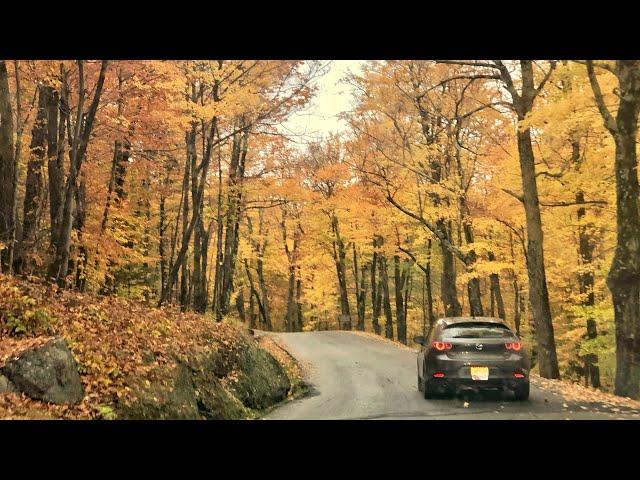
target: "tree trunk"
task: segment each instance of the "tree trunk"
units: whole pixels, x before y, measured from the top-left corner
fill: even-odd
[[[263,307],[263,320],[269,330],[273,329],[271,321],[267,286],[264,275],[264,270],[263,259],[261,255],[257,260],[257,269],[258,279],[260,290],[261,296],[261,300]]]
[[[21,238],[14,265],[17,272],[22,271],[26,265],[28,255],[34,246],[37,221],[43,200],[43,170],[44,162],[47,152],[47,88],[41,84],[38,88],[38,108],[35,121],[32,130],[32,137],[30,147],[30,157],[27,167],[23,213],[23,224]]]
[[[512,284],[514,292],[514,324],[516,333],[520,338],[520,332],[522,316],[521,313],[522,312],[521,305],[523,303],[521,290],[517,280],[514,274],[514,278]]]
[[[581,267],[578,277],[578,284],[581,297],[581,305],[585,307],[586,321],[586,338],[593,341],[597,336],[597,328],[593,310],[595,305],[593,259],[595,244],[594,239],[590,232],[592,224],[585,224],[584,218],[586,214],[584,192],[580,190],[575,195],[576,204],[580,206],[577,211],[578,226],[578,251]],[[585,382],[596,388],[600,388],[600,375],[598,363],[598,356],[595,352],[584,356],[584,366]],[[572,163],[578,171],[580,167],[580,147],[579,138],[571,138],[572,152]]]
[[[253,277],[250,270],[247,259],[244,259],[245,269],[252,294],[252,298],[254,298],[258,306],[258,310],[263,324],[267,330],[272,331],[273,329],[270,319],[267,293],[265,284],[264,283],[264,277],[260,282],[260,293],[256,288]],[[257,267],[257,271],[259,278],[263,275],[262,268],[262,260],[258,258]]]
[[[375,334],[380,335],[381,333],[381,328],[379,322],[379,318],[381,311],[381,302],[382,298],[381,291],[381,285],[376,280],[378,269],[379,254],[377,249],[382,243],[382,237],[376,236],[373,240],[373,255],[370,272],[371,280],[372,319],[372,327]]]
[[[443,303],[445,316],[450,318],[462,315],[462,308],[457,298],[456,279],[456,274],[453,254],[447,246],[440,242],[442,261],[441,286],[441,298]],[[448,232],[443,220],[438,220],[437,227],[443,235],[449,238]]]
[[[221,287],[219,307],[221,315],[226,315],[229,310],[229,301],[233,287],[233,278],[238,247],[239,235],[239,224],[241,212],[242,192],[248,143],[248,131],[244,130],[234,136],[231,160],[229,170],[229,189],[227,201],[227,213],[225,239],[221,277]],[[242,118],[239,125],[244,126]]]
[[[615,394],[637,398],[640,394],[639,384],[640,378],[640,271],[638,257],[640,253],[639,243],[640,235],[640,217],[637,204],[639,192],[637,180],[636,137],[636,123],[632,119],[637,118],[637,107],[628,105],[621,100],[619,109],[624,113],[617,116],[620,132],[616,141],[616,154],[615,158],[617,187],[617,244],[613,262],[608,275],[607,281],[613,297],[616,332],[616,371]]]
[[[244,289],[240,288],[238,294],[236,297],[236,309],[237,309],[240,320],[244,323],[246,322],[245,310],[244,305],[244,299],[243,290]]]
[[[68,99],[67,73],[61,63],[60,69],[61,75],[61,94],[51,87],[47,87],[48,92],[47,121],[48,146],[47,155],[47,168],[49,183],[50,237],[50,245],[53,250],[57,244],[62,216],[62,209],[64,189],[64,179],[65,175],[64,166],[66,127],[67,119],[69,114]]]
[[[521,288],[518,282],[516,271],[512,269],[511,271],[512,281],[512,286],[514,294],[514,324],[517,336],[520,336],[520,331],[522,316],[524,313],[524,297],[523,299]],[[512,263],[515,264],[516,262],[512,232],[509,232],[509,242],[511,258]]]
[[[296,314],[295,309],[296,304],[295,303],[295,266],[291,265],[289,267],[289,273],[287,295],[287,307],[285,319],[286,330],[290,332],[295,330],[295,318]]]
[[[354,276],[356,291],[357,321],[356,329],[360,331],[364,331],[365,308],[366,296],[366,277],[364,265],[359,271],[355,241],[352,245],[353,250],[353,254]]]
[[[193,276],[192,280],[193,288],[193,307],[195,312],[205,313],[207,305],[206,272],[206,263],[208,240],[208,234],[204,227],[203,213],[204,205],[204,195],[198,195],[199,186],[198,177],[198,169],[196,142],[196,128],[195,126],[186,134],[187,156],[191,169],[191,182],[192,204],[193,211],[198,210],[195,223],[193,235]],[[204,124],[202,134],[205,135]]]
[[[300,280],[296,278],[296,273],[299,269],[297,265],[297,255],[299,238],[298,229],[294,231],[293,245],[292,249],[289,248],[288,241],[288,237],[286,223],[286,210],[283,209],[281,222],[280,222],[283,244],[288,263],[288,272],[289,276],[288,280],[287,303],[285,318],[285,324],[287,331],[298,331],[302,328],[298,323],[299,296]]]
[[[589,232],[589,225],[583,224],[586,213],[585,206],[578,207],[577,216],[580,225],[578,234],[579,240],[579,255],[582,266],[581,271],[578,276],[579,286],[579,291],[582,296],[581,304],[586,308],[586,338],[593,341],[597,336],[597,326],[594,316],[593,307],[595,306],[594,283],[594,274],[592,265],[594,246],[593,240]],[[592,387],[600,388],[600,376],[598,364],[598,354],[592,353],[584,356],[585,368],[585,378],[587,382],[591,381]],[[584,205],[584,193],[580,190],[576,195],[576,203],[579,205]]]
[[[15,209],[14,205],[16,196],[15,176],[16,172],[14,138],[14,128],[13,115],[10,96],[7,67],[5,60],[0,60],[0,245],[0,270],[9,271],[11,267],[11,253],[14,247],[15,223]]]
[[[346,329],[351,330],[351,318],[347,287],[345,259],[346,258],[345,245],[340,235],[339,228],[338,219],[336,215],[332,213],[331,220],[332,230],[334,234],[333,253],[337,273],[339,290],[341,313],[341,323],[344,318],[349,319],[346,323]]]
[[[482,304],[482,300],[480,286],[480,280],[477,276],[467,281],[467,286],[470,309],[470,313],[472,317],[484,316],[484,309]],[[473,244],[474,240],[473,232],[471,223],[465,219],[463,227],[466,244]],[[466,268],[471,273],[477,260],[477,256],[474,250],[471,250],[467,256]],[[465,201],[461,201],[461,209],[466,209]]]
[[[536,333],[540,376],[546,378],[559,378],[559,372],[553,326],[545,272],[542,225],[538,195],[534,154],[532,144],[530,128],[523,129],[517,128],[517,141],[523,192],[522,202],[524,206],[527,231],[527,265],[529,284],[529,296]],[[527,115],[531,111],[537,92],[534,81],[533,64],[531,60],[520,60],[520,70],[522,81],[522,92],[519,96],[513,88],[509,74],[502,71],[503,79],[506,77],[519,123],[524,121]]]
[[[409,303],[411,299],[411,295],[413,287],[413,266],[412,264],[407,267],[406,275],[406,279],[404,283],[405,286],[404,291],[404,310],[405,332],[405,340],[406,338],[406,332],[408,329],[408,309]]]
[[[183,238],[181,247],[176,259],[167,276],[167,285],[164,291],[164,295],[158,300],[158,306],[161,306],[168,298],[178,277],[179,271],[185,269],[187,258],[187,254],[192,233],[200,215],[200,209],[194,209],[191,219],[187,222],[183,223]],[[215,116],[210,123],[209,133],[207,139],[207,145],[198,169],[200,173],[196,198],[196,205],[204,193],[207,175],[210,162],[213,136],[217,131],[217,118]],[[189,162],[185,162],[185,173],[183,181],[182,196],[183,204],[187,203],[188,194]],[[185,301],[182,305],[188,305],[188,301]],[[188,215],[188,207],[186,210]],[[183,222],[185,218],[183,215]]]
[[[166,203],[166,196],[161,192],[159,204],[159,239],[158,250],[160,262],[160,286],[161,290],[160,295],[162,297],[164,288],[166,284],[167,267],[166,250],[166,231],[167,227],[165,203]]]
[[[407,274],[408,270],[405,268],[400,269],[400,260],[398,255],[394,255],[394,276],[395,294],[396,314],[397,336],[398,341],[405,344],[407,343],[406,332],[406,319],[405,300],[404,296],[405,292],[405,285],[407,278]]]
[[[265,236],[263,217],[263,211],[259,209],[258,240],[252,238],[253,228],[251,217],[247,216],[247,220],[250,242],[256,255],[256,265],[255,269],[258,277],[258,283],[259,291],[256,287],[246,258],[244,260],[245,268],[251,289],[255,295],[262,321],[268,330],[273,330],[271,320],[267,285],[264,276],[264,256],[268,242]]]
[[[385,316],[385,334],[386,338],[393,340],[394,336],[393,325],[393,320],[390,300],[386,259],[384,255],[380,255],[379,264],[380,262],[380,281],[382,288],[383,303]]]
[[[119,204],[125,197],[125,192],[124,187],[128,163],[131,155],[131,139],[133,135],[134,124],[132,123],[129,128],[127,136],[123,139],[118,139],[114,141],[114,152],[106,201],[101,226],[101,233],[105,232],[107,225],[109,212],[113,198],[114,191],[116,195],[115,201]],[[118,86],[117,113],[118,117],[124,116],[125,100],[123,90],[124,78],[118,69]]]
[[[506,315],[503,297],[501,292],[500,279],[498,273],[493,273],[489,275],[491,296],[493,302],[491,315],[494,316],[494,307],[498,308],[497,309],[497,313],[498,317],[504,320],[506,319]],[[489,261],[495,261],[495,256],[492,252],[488,252],[488,257]]]
[[[424,334],[426,337],[431,331],[436,320],[433,308],[433,293],[431,281],[431,261],[432,241],[430,238],[427,242],[427,262],[423,271],[425,276],[424,278],[425,284],[427,308],[428,332],[427,330]]]
[[[108,60],[102,61],[100,72],[96,85],[92,102],[85,116],[83,110],[85,97],[84,74],[84,61],[78,60],[79,72],[79,98],[75,128],[72,140],[72,146],[69,175],[66,184],[60,235],[57,241],[55,258],[52,264],[50,271],[60,286],[65,286],[69,268],[69,258],[71,242],[71,233],[73,225],[74,203],[78,187],[77,183],[79,178],[83,161],[85,157],[96,113],[102,92]]]
[[[298,268],[298,277],[296,281],[296,303],[297,325],[297,331],[303,331],[303,324],[302,303],[301,298],[302,288],[299,267]]]
[[[534,156],[531,141],[530,128],[524,131],[518,130],[518,143],[523,189],[523,195],[527,228],[527,265],[529,281],[529,295],[536,331],[540,375],[545,378],[559,378],[559,372],[556,352],[556,348],[548,294],[544,261],[543,235],[537,188]]]
[[[109,216],[113,201],[118,207],[126,197],[125,184],[127,166],[131,155],[131,145],[129,139],[133,134],[133,123],[129,132],[129,138],[124,139],[124,141],[118,140],[114,141],[114,151],[106,200],[101,223],[100,232],[101,235],[107,232]],[[103,282],[102,291],[106,293],[115,293],[116,287],[112,273],[113,263],[110,258],[106,258],[105,273]],[[121,98],[118,103],[118,116],[123,115],[123,103]],[[127,242],[118,242],[125,246]],[[100,260],[96,258],[96,266]]]
[[[87,249],[83,241],[83,235],[86,219],[86,181],[84,175],[82,175],[76,194],[75,203],[75,210],[73,228],[76,232],[78,253],[77,253],[74,267],[70,271],[76,270],[75,281],[75,287],[80,291],[84,291],[86,284]]]
[[[222,163],[220,145],[217,149],[218,157],[218,181],[217,202],[216,225],[216,251],[214,277],[214,285],[212,307],[216,317],[216,321],[220,322],[222,319],[222,314],[220,308],[221,273],[223,262],[223,253],[222,246],[223,232],[222,209],[222,201],[223,197],[222,190]],[[254,309],[253,303],[251,303],[251,315],[253,315]],[[253,302],[253,296],[250,294],[250,303]]]
[[[615,253],[607,278],[607,284],[612,294],[616,332],[616,363],[615,394],[635,398],[640,397],[640,213],[638,203],[640,192],[638,182],[636,142],[637,138],[637,125],[640,106],[640,60],[617,60],[614,72],[618,79],[618,87],[616,95],[619,100],[618,110],[614,120],[604,102],[591,60],[587,62],[587,68],[595,99],[606,126],[614,139],[615,147],[616,200],[617,222],[617,241]]]
[[[200,211],[194,211],[191,221],[189,221],[189,196],[190,174],[190,162],[191,158],[189,150],[186,155],[185,162],[182,189],[183,202],[182,207],[182,234],[181,251],[184,249],[185,253],[179,263],[181,275],[180,284],[180,309],[184,312],[188,307],[188,293],[189,289],[188,280],[188,271],[187,254],[191,236],[197,222],[196,218]]]
[[[255,299],[254,291],[250,289],[249,302],[249,328],[254,329],[256,326]]]
[[[106,201],[101,226],[101,234],[106,230],[109,211],[111,206],[112,196],[115,190],[116,196],[116,202],[121,202],[125,197],[124,186],[127,166],[130,156],[130,140],[126,137],[123,141],[119,139],[114,141],[114,152]],[[123,88],[124,79],[119,69],[118,72],[118,84],[117,115],[119,118],[124,116],[124,107],[125,103],[124,99]],[[131,130],[134,124],[131,124]],[[129,137],[132,136],[130,131]]]

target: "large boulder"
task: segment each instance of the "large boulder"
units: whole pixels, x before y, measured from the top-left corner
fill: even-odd
[[[0,374],[0,394],[8,392],[14,392],[15,388],[9,381],[5,376]]]
[[[181,363],[167,369],[156,369],[152,375],[152,381],[145,381],[131,378],[129,382],[135,392],[133,401],[120,402],[117,409],[118,418],[151,420],[160,419],[174,419],[179,420],[200,418],[198,410],[197,400],[194,390],[189,369]]]
[[[244,418],[249,415],[242,403],[224,388],[219,378],[225,376],[228,368],[221,359],[221,355],[217,352],[213,354],[203,354],[191,356],[188,363],[191,373],[199,410],[203,418],[217,420]]]
[[[270,407],[286,398],[291,387],[289,379],[284,369],[277,360],[250,338],[239,338],[232,351],[221,349],[183,353],[173,358],[175,363],[156,367],[143,379],[128,379],[127,384],[132,386],[132,395],[117,402],[116,413],[120,419],[235,419],[251,417],[253,413],[249,409],[260,410]]]
[[[156,369],[151,376],[152,380],[147,383],[141,381],[133,382],[133,399],[118,403],[117,414],[119,418],[152,420],[159,419],[217,419],[215,420],[242,418],[246,417],[246,412],[242,404],[224,389],[214,372],[215,361],[203,357],[193,356],[188,364],[179,362],[169,369],[165,367]]]
[[[245,343],[238,360],[238,377],[232,388],[237,398],[247,407],[260,410],[272,406],[285,399],[291,387],[291,383],[282,365],[269,353],[261,348],[260,349],[253,340]]]
[[[19,391],[34,399],[59,404],[76,403],[82,400],[84,393],[83,388],[75,360],[65,341],[58,337],[41,346],[21,353],[18,357],[10,360],[0,368],[0,372],[6,379],[9,388]]]

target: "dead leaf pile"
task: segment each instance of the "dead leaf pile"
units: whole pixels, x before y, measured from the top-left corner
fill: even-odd
[[[560,380],[546,379],[532,374],[532,380],[538,385],[545,390],[562,396],[565,400],[580,403],[599,403],[615,412],[623,408],[636,410],[640,412],[640,401],[628,398],[616,396],[599,390],[574,383]],[[581,409],[587,409],[583,405]]]

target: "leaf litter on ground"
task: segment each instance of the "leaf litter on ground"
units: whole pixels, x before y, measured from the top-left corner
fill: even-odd
[[[217,321],[210,317],[191,313],[182,313],[175,307],[157,308],[118,296],[93,296],[59,289],[54,285],[41,281],[28,281],[0,274],[0,366],[23,351],[44,344],[56,335],[66,340],[77,362],[85,393],[83,400],[75,405],[55,405],[30,399],[26,396],[13,393],[0,394],[0,418],[110,418],[115,402],[127,402],[133,398],[129,380],[135,378],[147,383],[153,380],[156,368],[172,364],[192,351],[217,353],[227,360],[238,355],[239,336],[244,335],[237,327]],[[9,328],[8,315],[18,316],[34,310],[46,312],[47,328],[38,328],[17,334]]]

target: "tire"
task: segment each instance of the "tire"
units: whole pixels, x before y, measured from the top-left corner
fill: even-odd
[[[528,400],[530,392],[530,385],[527,381],[524,385],[520,385],[514,389],[514,399],[517,401],[524,401]]]
[[[420,377],[418,375],[417,379],[417,383],[418,389],[419,392],[423,392],[424,388],[423,383]]]
[[[424,398],[427,399],[432,399],[437,398],[438,394],[436,393],[438,393],[435,386],[432,381],[429,381],[425,380],[423,384],[423,390]]]

